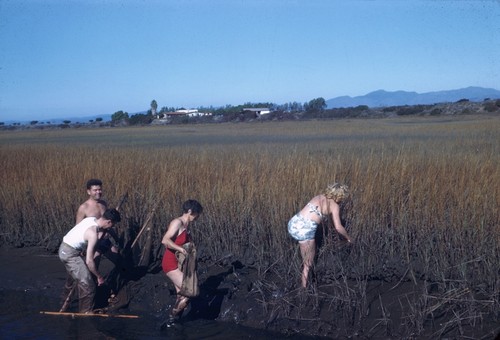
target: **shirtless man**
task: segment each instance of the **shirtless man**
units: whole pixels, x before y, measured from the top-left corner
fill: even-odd
[[[94,217],[98,218],[102,216],[107,207],[107,203],[101,199],[102,195],[102,181],[98,179],[90,179],[87,183],[87,192],[89,197],[78,209],[76,216],[76,225],[80,222],[86,217]]]
[[[85,217],[91,217],[100,218],[107,208],[107,202],[101,198],[103,194],[102,187],[102,181],[98,179],[91,179],[87,181],[87,193],[89,197],[86,201],[79,206],[76,216],[76,224],[80,223]],[[116,235],[110,228],[99,242],[96,253],[96,257],[110,250],[114,253],[118,253],[118,248],[116,244],[110,245],[114,242],[111,241],[109,235],[115,241],[117,240]]]

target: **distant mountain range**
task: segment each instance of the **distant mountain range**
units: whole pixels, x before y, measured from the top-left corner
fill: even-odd
[[[76,117],[78,116],[63,118],[58,118],[46,120],[49,121],[53,124],[59,124],[65,121],[69,121],[72,123],[87,123],[92,120],[93,121],[94,121],[99,118],[103,120],[102,121],[106,122],[111,120],[111,114],[102,114],[98,115],[92,116],[87,116],[81,117],[83,116]]]
[[[111,120],[111,114],[99,114],[101,115],[87,116],[78,116],[61,118],[39,119],[29,120],[31,121],[25,120],[11,120],[1,121],[5,124],[8,125],[16,123],[24,124],[28,124],[32,121],[36,121],[43,124],[61,124],[66,121],[73,123],[89,123],[91,120],[94,121],[98,118],[103,119],[101,120],[105,122]]]
[[[500,91],[493,88],[471,87],[461,89],[423,93],[400,91],[392,91],[378,90],[362,96],[351,97],[349,96],[342,96],[326,100],[327,108],[354,107],[361,105],[366,105],[371,108],[375,107],[398,106],[407,105],[430,104],[450,102],[455,102],[462,99],[467,99],[474,102],[481,102],[488,98],[493,99],[500,99]]]

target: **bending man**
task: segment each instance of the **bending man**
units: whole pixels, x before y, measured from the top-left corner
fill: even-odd
[[[90,217],[84,218],[81,222],[77,224],[63,237],[63,241],[59,249],[59,258],[64,263],[68,276],[64,289],[63,297],[70,295],[76,281],[78,291],[79,301],[79,313],[91,313],[93,310],[95,291],[95,284],[92,275],[96,277],[98,285],[104,284],[104,279],[98,272],[95,261],[96,246],[99,239],[103,237],[105,231],[121,220],[119,212],[115,209],[107,209],[100,218]],[[65,310],[68,304],[64,304],[61,311]],[[81,254],[85,252],[85,260]]]

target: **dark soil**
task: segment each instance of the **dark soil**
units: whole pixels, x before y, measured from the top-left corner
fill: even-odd
[[[389,282],[375,280],[359,282],[333,280],[319,284],[314,288],[306,291],[296,288],[297,277],[286,281],[270,273],[259,275],[258,269],[246,266],[234,259],[227,258],[214,263],[199,262],[200,297],[193,299],[181,322],[199,319],[226,321],[250,327],[276,331],[289,336],[298,334],[334,338],[396,339],[429,338],[455,338],[494,339],[499,331],[495,317],[486,315],[473,327],[468,323],[456,323],[462,326],[451,327],[446,313],[437,309],[431,317],[426,316],[419,334],[411,334],[412,324],[416,318],[418,296],[422,291],[423,282],[415,284],[411,281]],[[110,279],[120,276],[124,286],[100,288],[98,292],[98,303],[112,313],[146,315],[153,316],[160,321],[166,318],[175,299],[173,287],[159,268],[131,268],[121,265],[117,272],[109,260],[103,259],[100,265],[101,271],[110,273]],[[27,291],[56,299],[60,297],[66,274],[63,266],[56,254],[43,248],[32,247],[28,248],[0,248],[0,290],[18,290]],[[357,285],[366,285],[366,297],[353,296]],[[366,302],[361,311],[353,301],[361,299]],[[117,290],[117,295],[107,303],[112,290]],[[70,311],[77,311],[77,305],[74,301]]]

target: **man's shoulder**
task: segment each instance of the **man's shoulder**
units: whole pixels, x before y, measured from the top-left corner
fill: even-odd
[[[88,217],[81,221],[83,222],[80,223],[84,223],[86,226],[84,230],[84,239],[88,241],[89,240],[95,238],[97,238],[97,227],[98,225],[96,219],[92,217]]]
[[[107,207],[108,204],[107,203],[105,200],[100,199],[95,202],[99,205],[103,205],[101,206]]]

